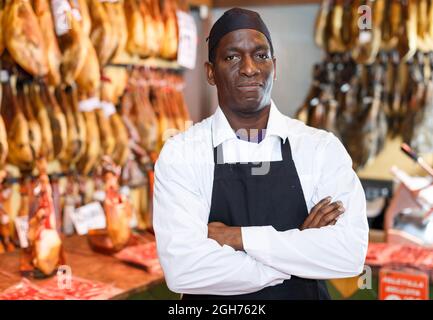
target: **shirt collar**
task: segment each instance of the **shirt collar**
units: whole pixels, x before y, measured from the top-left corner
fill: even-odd
[[[212,127],[212,131],[213,147],[217,146],[228,140],[237,139],[237,137],[234,131],[231,127],[222,109],[218,106],[217,110],[215,112],[213,118]],[[266,133],[266,137],[271,136],[278,136],[285,141],[288,136],[288,127],[287,123],[286,118],[278,109],[273,101],[271,101],[271,105],[270,112],[268,120]]]

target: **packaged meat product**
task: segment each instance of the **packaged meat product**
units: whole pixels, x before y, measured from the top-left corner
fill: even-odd
[[[152,241],[148,243],[135,246],[131,246],[124,249],[116,254],[115,257],[123,261],[127,262],[143,267],[150,273],[162,273],[162,269],[160,265],[157,253],[156,243]]]
[[[59,281],[59,277],[54,277],[41,283],[35,284],[24,278],[18,283],[0,293],[0,300],[104,300],[109,299],[121,292],[121,290],[110,285],[98,282],[88,280],[77,277],[71,277],[69,281]]]
[[[39,286],[45,291],[52,292],[52,293],[60,296],[63,295],[69,299],[88,300],[105,300],[110,298],[120,293],[121,290],[110,285],[103,283],[89,280],[73,276],[70,282],[64,282],[63,285],[59,285],[58,278],[56,277],[50,279]]]

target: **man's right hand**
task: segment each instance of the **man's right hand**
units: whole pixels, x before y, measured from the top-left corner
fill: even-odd
[[[341,201],[331,203],[331,196],[323,199],[317,204],[313,207],[309,215],[300,228],[302,230],[312,228],[319,228],[330,225],[335,225],[337,219],[345,210]]]

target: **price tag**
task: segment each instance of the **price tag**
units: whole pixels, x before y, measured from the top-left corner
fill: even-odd
[[[75,211],[71,213],[71,218],[76,230],[79,235],[83,235],[87,234],[89,230],[96,229],[104,229],[106,226],[106,220],[103,208],[99,202],[93,202],[86,205],[76,209]]]
[[[28,216],[18,216],[14,220],[21,248],[27,248],[29,244],[28,243],[28,237],[27,237],[29,226]]]
[[[0,83],[3,83],[8,81],[9,79],[9,75],[8,71],[4,70],[0,70]]]
[[[197,41],[197,30],[195,22],[193,16],[185,12],[181,11],[176,11],[178,23],[179,37],[177,60],[179,65],[190,69],[194,69],[196,63]]]
[[[101,101],[101,103],[100,104],[104,114],[107,118],[111,116],[112,114],[116,113],[116,109],[113,103],[105,101]]]
[[[74,232],[74,227],[72,219],[72,215],[75,209],[74,205],[70,203],[69,202],[67,197],[66,203],[63,210],[63,217],[62,230],[64,234],[68,235],[72,235]]]
[[[95,97],[93,97],[79,102],[79,111],[84,112],[89,112],[94,110],[100,108],[100,102],[99,98]]]
[[[359,37],[359,43],[362,44],[370,43],[372,40],[372,31],[368,30],[364,30],[360,32]]]
[[[70,24],[68,20],[68,13],[72,13],[72,8],[67,0],[51,0],[52,9],[53,13],[53,18],[55,27],[55,31],[57,35],[57,36],[61,36],[67,33],[71,28]]]

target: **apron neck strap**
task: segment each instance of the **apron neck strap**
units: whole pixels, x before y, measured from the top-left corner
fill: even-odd
[[[285,162],[289,162],[292,158],[290,145],[288,137],[284,142],[282,138],[281,141],[281,146],[282,160]],[[218,146],[213,148],[213,152],[214,164],[223,164],[223,158],[224,160],[223,151],[223,144],[218,145]]]
[[[213,148],[214,162],[214,164],[223,164],[223,158],[224,160],[223,153],[223,147],[222,149],[223,144],[222,143],[216,147]]]
[[[286,140],[281,139],[281,146],[282,160],[285,162],[287,162],[291,160],[292,158],[291,149],[290,145],[289,140],[287,137]]]

